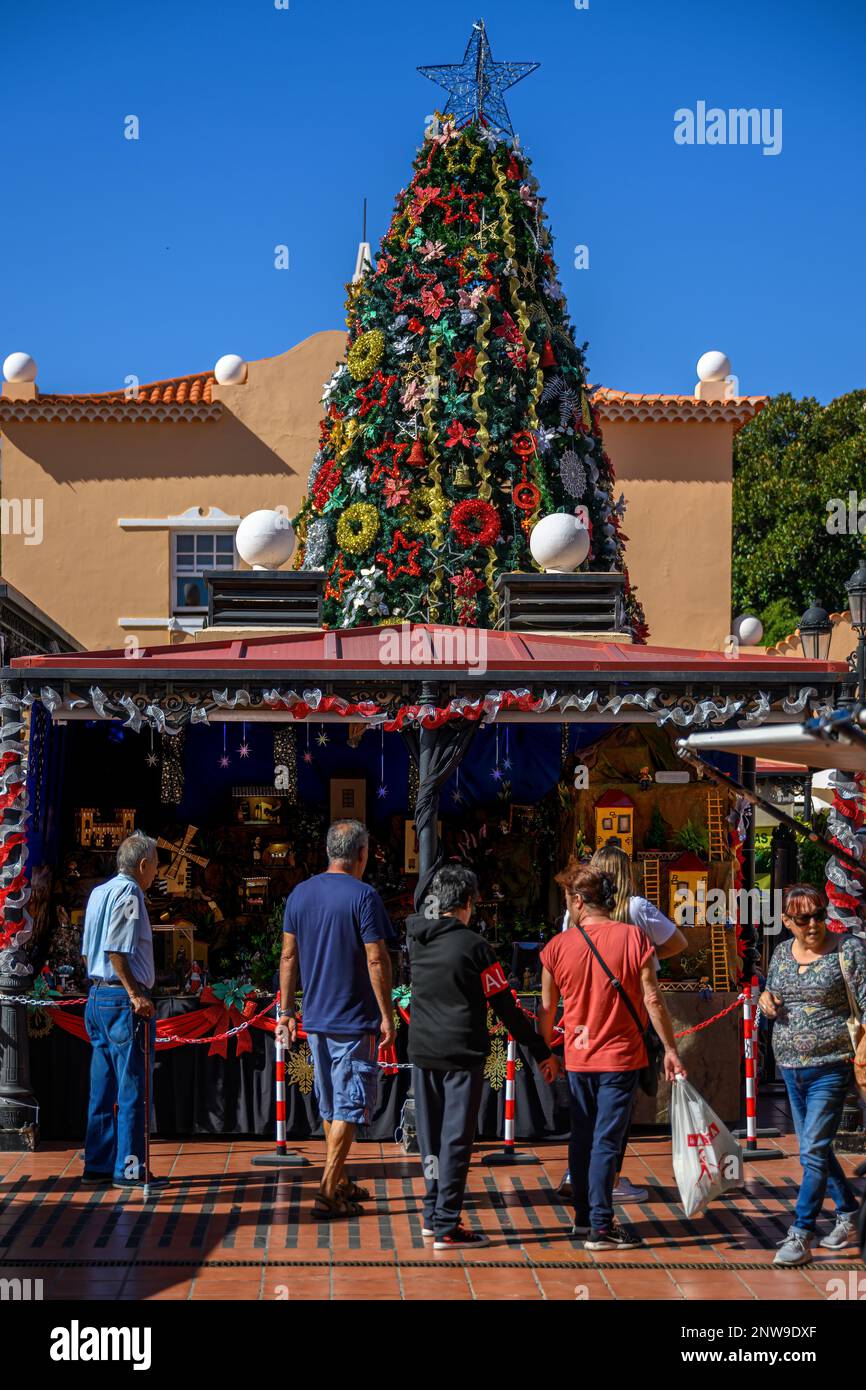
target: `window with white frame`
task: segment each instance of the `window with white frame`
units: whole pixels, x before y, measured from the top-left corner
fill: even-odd
[[[207,610],[207,590],[203,575],[207,570],[235,568],[234,534],[230,533],[176,533],[173,538],[173,614],[201,613]]]

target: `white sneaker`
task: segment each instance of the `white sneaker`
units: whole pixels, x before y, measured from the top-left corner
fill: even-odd
[[[812,1246],[814,1238],[811,1233],[798,1230],[792,1226],[784,1240],[778,1243],[780,1247],[778,1252],[773,1261],[774,1266],[787,1267],[793,1267],[811,1262],[813,1257]]]
[[[854,1214],[837,1213],[833,1230],[819,1242],[820,1246],[827,1249],[836,1250],[844,1248],[854,1242],[855,1237]]]
[[[636,1186],[625,1178],[621,1178],[612,1191],[612,1199],[615,1203],[636,1202],[640,1203],[648,1201],[648,1189]]]
[[[422,1227],[421,1233],[422,1237],[433,1237],[435,1234],[434,1230],[426,1227]]]

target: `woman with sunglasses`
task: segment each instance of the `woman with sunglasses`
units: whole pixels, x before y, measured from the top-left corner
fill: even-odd
[[[823,892],[809,885],[788,886],[783,895],[782,921],[793,937],[779,944],[773,954],[765,988],[758,1001],[762,1015],[774,1021],[772,1041],[776,1062],[787,1090],[799,1144],[803,1176],[792,1225],[775,1258],[774,1265],[790,1267],[811,1262],[816,1226],[827,1191],[836,1206],[835,1227],[820,1242],[821,1247],[838,1251],[853,1241],[858,1200],[831,1148],[853,1078],[854,1049],[848,1024],[853,1001],[859,1014],[866,1017],[866,948],[858,937],[826,930],[827,900]],[[857,1048],[857,1061],[866,1061],[866,1033]]]

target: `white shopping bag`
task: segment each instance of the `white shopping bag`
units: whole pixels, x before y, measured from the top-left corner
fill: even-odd
[[[712,1201],[730,1189],[741,1187],[743,1183],[743,1160],[740,1148],[728,1130],[692,1085],[685,1079],[678,1076],[671,1088],[670,1103],[673,1149],[673,1167],[685,1214],[688,1218],[697,1215]]]

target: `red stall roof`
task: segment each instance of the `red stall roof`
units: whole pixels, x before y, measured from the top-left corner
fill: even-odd
[[[403,627],[363,627],[340,630],[315,630],[174,645],[148,646],[132,658],[124,648],[64,655],[36,656],[13,659],[10,672],[47,677],[49,672],[72,679],[109,672],[129,678],[164,672],[170,677],[268,674],[309,672],[349,678],[363,671],[387,679],[418,677],[427,668],[439,679],[448,672],[487,681],[498,672],[537,681],[557,674],[562,678],[631,676],[636,679],[702,677],[725,683],[748,677],[794,683],[818,679],[837,685],[848,673],[846,662],[825,662],[751,652],[731,658],[720,652],[587,640],[570,636],[473,629],[416,623]]]

